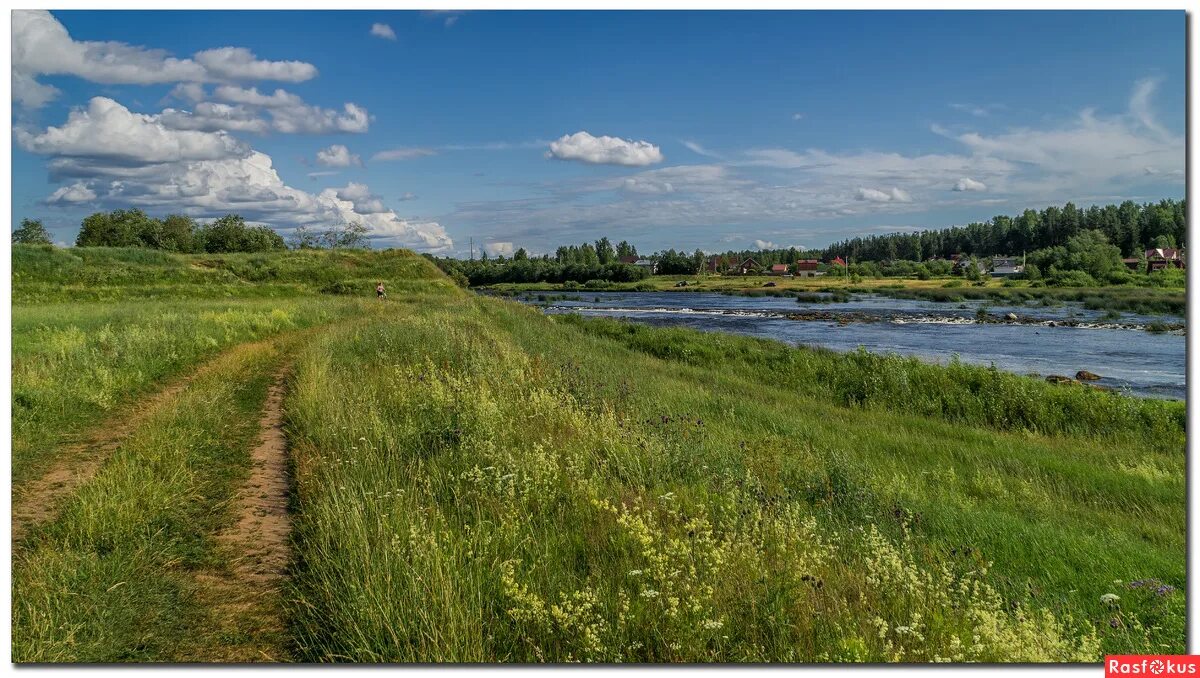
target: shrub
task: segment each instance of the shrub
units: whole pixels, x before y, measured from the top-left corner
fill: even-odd
[[[1092,276],[1085,272],[1080,270],[1072,270],[1068,271],[1055,271],[1051,273],[1050,280],[1051,284],[1057,287],[1093,287],[1097,286],[1097,282]]]
[[[333,281],[321,287],[320,292],[324,294],[341,295],[353,295],[358,292],[359,286],[353,283],[346,281]]]

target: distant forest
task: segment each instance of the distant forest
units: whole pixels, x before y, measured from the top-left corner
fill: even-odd
[[[1108,243],[1120,248],[1122,256],[1133,257],[1152,247],[1165,244],[1171,247],[1186,247],[1186,201],[1165,199],[1157,203],[1138,204],[1128,200],[1118,205],[1096,206],[1080,209],[1070,202],[1062,207],[1052,206],[1040,211],[1030,209],[1015,217],[997,216],[987,221],[937,230],[853,238],[833,244],[821,251],[823,259],[839,256],[857,261],[886,261],[898,259],[920,261],[935,257],[947,258],[958,253],[981,257],[1012,255],[1065,245],[1068,240],[1084,231],[1097,230],[1103,233]]]

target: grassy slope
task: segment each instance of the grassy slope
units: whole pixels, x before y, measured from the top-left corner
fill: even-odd
[[[1183,419],[1171,405],[1138,403],[1091,391],[1058,389],[1025,379],[886,361],[852,375],[855,359],[740,338],[543,317],[531,309],[458,291],[413,255],[292,253],[267,257],[176,257],[135,251],[85,250],[31,253],[13,294],[27,300],[113,300],[74,304],[79,333],[89,340],[98,327],[158,326],[122,300],[160,297],[197,324],[216,306],[251,314],[288,300],[304,310],[333,305],[330,317],[364,316],[314,332],[300,351],[287,407],[296,466],[297,557],[289,602],[289,638],[263,633],[249,620],[217,620],[198,577],[225,562],[209,538],[228,518],[223,507],[246,468],[246,439],[273,357],[265,353],[217,371],[144,426],[79,494],[59,520],[32,535],[14,568],[14,652],[23,659],[229,659],[267,646],[302,660],[917,660],[1082,660],[1104,651],[1183,651],[1183,595],[1128,588],[1125,581],[1153,577],[1180,588],[1184,582]],[[14,395],[18,361],[46,346],[34,335],[56,315],[22,303],[14,308]],[[367,295],[376,277],[388,282],[393,303],[364,305],[315,293],[330,282],[355,280]],[[77,360],[114,369],[122,357],[88,347]],[[147,389],[164,375],[146,369],[129,382]],[[949,380],[968,384],[953,398],[933,397]],[[49,394],[72,383],[63,369],[46,382]],[[812,389],[812,380],[842,373],[848,378]],[[1108,422],[1102,436],[1078,422]],[[176,372],[200,358],[191,353],[174,363]],[[1115,607],[1098,600],[1109,591],[1122,596]],[[60,426],[83,426],[63,415]]]
[[[964,423],[911,412],[909,393],[885,378],[866,407],[844,408],[826,393],[775,379],[772,367],[779,345],[690,333],[658,336],[682,356],[710,355],[713,361],[662,357],[605,324],[553,322],[535,311],[495,300],[454,297],[415,311],[402,322],[331,333],[303,354],[289,411],[297,445],[300,555],[293,605],[298,657],[315,660],[917,660],[1096,660],[1099,651],[1183,648],[1183,595],[1147,593],[1122,583],[1150,577],[1183,586],[1185,526],[1181,411],[1106,438],[1075,434],[1047,407],[1043,436],[986,419]],[[1117,401],[1104,394],[1078,390],[1071,396],[1102,411]],[[1099,601],[1112,590],[1122,597],[1119,609]],[[1022,395],[1033,398],[1054,392],[1040,383]]]

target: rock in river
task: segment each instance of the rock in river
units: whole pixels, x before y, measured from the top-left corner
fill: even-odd
[[[1075,378],[1081,381],[1095,381],[1101,379],[1099,375],[1085,370],[1081,370],[1076,373]]]

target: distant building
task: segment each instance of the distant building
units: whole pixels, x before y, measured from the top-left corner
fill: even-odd
[[[972,260],[968,257],[964,256],[960,256],[955,261],[952,271],[955,275],[962,275],[966,273],[968,267],[972,265]],[[979,273],[987,274],[987,267],[981,260],[975,260],[974,265]]]
[[[844,268],[847,264],[839,255],[829,262],[831,266],[832,265],[843,266]]]
[[[652,274],[657,273],[657,263],[653,260],[642,258],[638,258],[631,262],[634,266],[647,270]]]
[[[999,277],[1007,277],[1021,274],[1024,270],[1023,264],[1019,263],[1017,258],[996,256],[992,258],[992,275]]]
[[[814,277],[823,275],[823,272],[818,270],[820,265],[820,261],[816,259],[802,259],[796,261],[794,265],[795,274],[800,277]]]
[[[789,268],[787,264],[775,264],[770,267],[769,272],[772,275],[782,276],[789,272]]]
[[[1157,248],[1147,250],[1144,252],[1147,262],[1147,268],[1149,272],[1171,268],[1186,268],[1186,263],[1183,250],[1171,248]]]
[[[1136,257],[1130,258],[1123,258],[1122,261],[1130,271],[1137,272],[1143,272],[1140,259]]]
[[[634,265],[639,259],[639,257],[635,255],[631,255],[627,256],[623,256],[619,258],[619,262],[625,264],[629,264]]]
[[[747,275],[758,272],[762,270],[762,266],[752,258],[748,258],[741,262],[736,268],[739,275]]]

